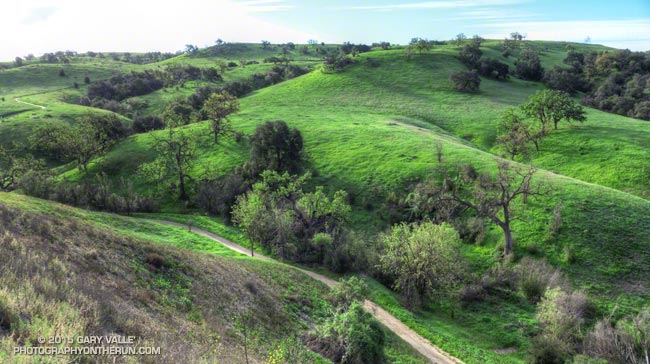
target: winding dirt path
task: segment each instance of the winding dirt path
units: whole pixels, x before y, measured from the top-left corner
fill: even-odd
[[[463,362],[456,358],[446,353],[436,346],[432,344],[413,330],[408,327],[388,312],[380,307],[372,301],[365,300],[363,304],[364,309],[373,315],[377,320],[411,346],[425,357],[432,363],[437,364],[462,364]],[[191,227],[191,231],[209,238],[220,243],[225,246],[244,255],[251,256],[250,250],[244,247],[217,235],[201,229]],[[338,285],[339,282],[314,272],[293,266],[291,267],[298,270],[323,283],[332,288]],[[158,223],[180,227],[188,229],[188,225],[164,220],[150,219]],[[269,257],[255,253],[254,257],[260,259],[270,261],[276,261]]]
[[[17,97],[13,99],[15,100],[13,101],[20,103],[35,107],[42,109],[46,109],[46,107],[44,106],[31,103],[23,101],[22,101]]]

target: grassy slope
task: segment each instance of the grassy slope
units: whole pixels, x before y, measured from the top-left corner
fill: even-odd
[[[377,207],[386,191],[403,189],[410,181],[431,173],[434,167],[433,146],[438,140],[443,143],[446,163],[471,161],[488,169],[494,166],[492,153],[497,116],[504,108],[519,104],[541,86],[514,79],[506,83],[484,80],[479,95],[465,95],[452,92],[448,80],[449,73],[464,68],[454,57],[457,50],[453,47],[437,47],[433,54],[418,56],[406,63],[400,50],[370,53],[360,57],[361,62],[339,74],[323,75],[319,71],[258,92],[242,100],[242,112],[233,120],[236,128],[249,134],[263,121],[281,119],[302,130],[314,167],[320,172],[316,182],[332,188],[344,188],[355,194],[357,205],[355,212],[356,226],[377,230],[385,227],[375,219],[374,211],[361,210],[360,206]],[[554,180],[554,197],[527,206],[528,222],[514,226],[521,253],[527,245],[535,244],[552,261],[567,270],[576,283],[598,297],[603,309],[618,303],[623,312],[637,309],[648,297],[649,287],[647,266],[650,206],[646,201],[624,193],[543,172],[546,178]],[[534,160],[537,164],[564,174],[643,195],[648,191],[644,168],[647,159],[647,123],[590,110],[588,124],[574,128],[564,127],[544,142],[542,153]],[[514,304],[501,319],[496,319],[488,306],[466,314],[461,321],[451,323],[448,330],[440,329],[443,320],[439,314],[423,312],[416,316],[423,323],[420,329],[433,333],[441,330],[462,343],[462,336],[478,348],[504,347],[512,343],[514,335],[490,340],[479,333],[510,330],[509,325],[532,320],[532,308]],[[91,172],[106,170],[130,176],[139,163],[153,158],[149,149],[150,136],[143,135],[130,138],[116,146]],[[209,165],[226,170],[246,159],[246,146],[227,141],[224,147],[215,148],[205,139],[199,166]],[[494,247],[501,236],[493,230],[489,243],[484,246],[465,246],[465,253],[479,270],[488,266],[495,258]],[[562,231],[557,238],[548,242],[546,231],[552,209],[561,200],[565,206]],[[550,43],[543,56],[545,66],[561,63],[563,56],[562,46]],[[577,262],[571,265],[566,262],[565,252],[568,247],[577,253]],[[376,69],[364,61],[365,56],[381,62]],[[611,150],[619,150],[615,161],[604,160]],[[486,53],[496,57],[499,53],[488,43]],[[75,170],[65,175],[73,179],[81,178]],[[402,310],[398,305],[386,304],[393,312]],[[580,153],[580,146],[586,145],[588,153]],[[199,175],[204,167],[197,167],[194,174]],[[521,354],[507,357],[517,361]],[[453,344],[444,347],[454,353]],[[611,173],[618,169],[626,173]]]
[[[11,143],[19,144],[22,149],[28,145],[28,138],[36,127],[45,123],[61,123],[72,122],[75,118],[88,113],[103,113],[107,111],[89,108],[64,102],[65,99],[77,101],[86,90],[83,78],[87,75],[92,81],[109,78],[116,72],[128,72],[142,69],[141,66],[104,59],[96,59],[76,58],[69,64],[33,64],[0,72],[0,97],[4,97],[5,101],[0,101],[0,115],[9,115],[0,118],[0,145]],[[45,105],[46,110],[16,102],[17,96],[23,101],[38,105]],[[67,76],[62,77],[58,74],[62,68]],[[74,81],[80,86],[77,90],[73,86]]]
[[[23,328],[20,334],[31,337],[54,329],[76,335],[101,335],[112,330],[125,335],[136,335],[163,347],[163,356],[156,358],[157,362],[195,361],[205,357],[207,363],[239,363],[243,353],[240,337],[233,325],[233,317],[244,310],[254,313],[256,321],[250,344],[253,362],[260,363],[269,351],[327,317],[331,305],[325,300],[328,290],[324,285],[284,265],[248,258],[208,239],[183,229],[138,219],[77,209],[46,201],[15,194],[0,193],[0,218],[3,222],[0,232],[12,235],[33,254],[20,257],[23,261],[11,256],[13,248],[5,234],[0,247],[3,255],[27,271],[33,265],[61,267],[69,279],[58,287],[86,296],[86,306],[76,302],[76,308],[67,306],[65,302],[81,299],[74,295],[58,296],[60,301],[48,303],[60,310],[59,316],[54,317],[28,304],[14,302],[10,297],[31,284],[38,286],[62,273],[48,267],[26,284],[25,277],[9,277],[0,268],[0,304],[0,317],[10,312],[18,312],[25,317],[34,316],[44,320]],[[423,358],[390,332],[386,330],[388,363],[401,364],[423,364]],[[4,327],[0,327],[0,359],[20,360],[10,356],[11,339],[3,335]],[[165,260],[165,268],[153,269],[146,259],[153,254],[160,256]],[[92,310],[93,305],[113,308],[101,313],[99,322],[83,309]],[[42,291],[35,302],[53,300],[47,291]],[[191,339],[169,340],[187,332],[193,332]],[[313,354],[310,363],[329,363]],[[255,286],[257,293],[252,297],[246,290],[249,285]],[[80,282],[74,277],[84,277]],[[47,262],[39,261],[46,256]]]
[[[433,145],[438,141],[443,143],[446,163],[471,162],[487,168],[494,168],[494,158],[491,154],[498,114],[504,108],[519,104],[539,88],[538,84],[513,79],[506,83],[483,80],[481,94],[466,95],[453,92],[448,82],[449,73],[464,68],[454,57],[456,50],[451,47],[441,47],[433,53],[405,62],[400,51],[375,52],[360,57],[360,63],[339,74],[312,73],[291,81],[257,92],[242,100],[242,111],[234,120],[237,129],[250,134],[258,124],[266,120],[282,119],[301,130],[305,138],[307,150],[319,175],[315,182],[333,188],[344,188],[354,193],[358,206],[372,205],[376,208],[387,191],[401,189],[411,181],[431,173],[435,167]],[[527,245],[536,245],[548,259],[564,268],[578,285],[596,296],[604,311],[619,303],[622,312],[636,310],[648,297],[648,247],[650,203],[626,193],[543,172],[546,179],[553,180],[553,197],[527,206],[528,223],[518,223],[514,226],[521,253]],[[582,126],[571,128],[565,127],[544,142],[543,151],[535,162],[559,172],[642,194],[648,189],[642,176],[610,173],[595,175],[592,171],[618,168],[638,173],[645,158],[619,158],[613,162],[602,160],[613,144],[632,155],[646,156],[642,137],[631,139],[626,136],[649,130],[646,123],[589,109],[589,121]],[[478,307],[462,314],[462,319],[442,325],[444,314],[424,311],[416,316],[423,334],[443,341],[442,347],[465,358],[488,356],[487,349],[512,345],[526,346],[526,339],[514,334],[491,339],[480,332],[508,331],[520,322],[526,330],[532,323],[532,308],[521,302],[497,304],[508,306],[501,318],[494,318],[492,307]],[[202,161],[225,169],[245,160],[246,148],[227,141],[224,149],[206,145]],[[138,136],[122,143],[103,159],[108,165],[119,166],[135,156],[144,156],[148,148],[142,141],[145,136]],[[496,256],[494,246],[502,237],[494,230],[489,243],[484,246],[466,246],[465,253],[479,270],[489,266]],[[559,236],[549,242],[546,231],[552,208],[561,201],[565,205],[563,227]],[[601,136],[597,142],[590,140],[592,153],[583,154],[570,152],[579,147],[574,140],[584,140],[605,126],[615,131]],[[355,216],[357,227],[377,225],[370,230],[383,229],[371,212],[357,208]],[[576,251],[577,262],[571,265],[566,262],[566,249]],[[366,56],[381,62],[376,69],[364,62]],[[563,57],[553,54],[545,58],[547,66]],[[519,360],[521,353],[502,357],[500,361]],[[385,303],[396,315],[402,310],[399,306]]]
[[[144,96],[134,97],[126,101],[143,102],[147,105],[139,111],[139,115],[159,114],[166,104],[178,97],[188,97],[200,86],[208,85],[219,86],[225,83],[245,79],[255,73],[267,73],[274,65],[270,63],[262,63],[264,58],[280,55],[281,49],[276,45],[264,51],[259,44],[227,44],[222,46],[202,49],[197,55],[181,55],[159,62],[141,65],[127,63],[105,58],[72,57],[70,64],[53,64],[30,62],[24,66],[0,71],[0,98],[4,97],[4,101],[0,101],[0,146],[11,142],[25,146],[35,127],[45,122],[53,123],[72,122],[78,117],[87,113],[102,113],[107,111],[75,105],[81,96],[85,95],[87,87],[83,82],[86,75],[93,81],[109,78],[116,73],[123,73],[148,69],[160,69],[172,64],[182,64],[200,67],[216,67],[218,60],[250,61],[255,60],[261,64],[232,67],[225,72],[223,82],[208,83],[201,81],[191,81],[177,87],[166,88]],[[322,57],[312,49],[309,54],[302,55],[297,48],[287,54],[298,65],[306,67],[319,63]],[[21,101],[48,106],[45,110],[14,101],[17,96]],[[66,77],[58,76],[61,69],[65,71]],[[337,46],[324,46],[325,49],[333,49]],[[80,88],[72,87],[76,81]]]
[[[482,93],[478,95],[459,94],[451,91],[446,75],[462,67],[452,55],[455,49],[444,47],[432,55],[424,55],[405,63],[399,51],[376,52],[369,55],[381,62],[375,69],[363,61],[340,74],[323,74],[317,71],[282,84],[258,91],[241,100],[243,110],[234,119],[234,127],[249,134],[263,121],[281,119],[302,130],[307,150],[319,175],[314,182],[334,188],[344,188],[354,193],[358,205],[377,204],[387,191],[399,190],[413,180],[431,174],[435,166],[433,146],[438,140],[443,144],[445,162],[450,164],[471,161],[479,166],[494,167],[494,157],[479,147],[494,135],[494,124],[499,110],[523,100],[538,88],[536,84],[515,80],[506,83],[484,80]],[[649,202],[630,195],[576,180],[541,172],[554,182],[554,198],[528,208],[533,221],[518,230],[518,239],[522,245],[539,242],[559,263],[562,249],[567,244],[584,245],[587,252],[594,245],[613,250],[623,235],[641,245],[647,243],[648,223],[642,220],[635,224],[623,224],[616,220],[635,220],[646,215]],[[105,169],[127,175],[132,174],[139,162],[152,159],[149,135],[136,135],[119,144],[92,169],[91,173]],[[205,136],[195,174],[199,175],[207,167],[225,170],[245,160],[247,147],[227,140],[222,147],[211,144]],[[555,203],[561,200],[565,205],[565,231],[556,242],[545,244],[545,226]],[[611,261],[598,263],[605,275],[616,271],[636,275],[633,267],[644,268],[638,263],[628,266],[620,264],[626,259],[631,259],[636,252],[613,254]],[[566,144],[575,144],[568,135],[595,128],[593,117],[580,128],[564,128],[544,144],[560,149],[562,138]],[[628,127],[627,132],[639,127],[640,122],[595,111],[589,111],[603,122]],[[568,170],[584,168],[590,155],[569,155],[563,166]],[[358,223],[374,221],[373,212],[359,211]],[[633,149],[633,143],[625,140],[624,135],[612,134],[607,137]],[[613,208],[626,209],[608,222],[601,221]],[[79,178],[78,171],[72,170],[66,175],[71,178]],[[197,124],[187,127],[197,132],[205,126]],[[642,163],[641,157],[619,163]],[[470,139],[473,145],[452,134]],[[602,211],[591,206],[603,207],[613,205]],[[596,240],[595,232],[602,234]],[[640,147],[635,152],[643,153]]]

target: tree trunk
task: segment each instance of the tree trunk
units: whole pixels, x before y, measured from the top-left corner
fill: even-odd
[[[504,256],[510,255],[513,251],[513,243],[512,232],[510,226],[510,215],[509,217],[510,212],[507,205],[503,207],[504,219],[500,225],[504,232],[505,242],[504,252]]]
[[[504,256],[511,254],[513,251],[513,242],[512,233],[509,224],[507,224],[503,226],[505,241]]]
[[[188,198],[185,188],[185,176],[182,172],[180,173],[179,174],[179,199],[182,200],[187,200]]]

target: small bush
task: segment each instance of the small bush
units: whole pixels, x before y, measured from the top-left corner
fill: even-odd
[[[534,364],[565,364],[565,362],[570,356],[571,351],[566,343],[550,335],[541,335],[533,338],[529,351],[532,360],[530,362]]]
[[[531,255],[537,255],[539,252],[539,248],[537,244],[538,243],[531,242],[533,243],[529,243],[526,247],[526,251]]]
[[[567,285],[561,272],[547,263],[546,261],[533,259],[525,256],[520,262],[516,268],[519,278],[519,288],[531,303],[535,303],[539,301],[548,288],[563,287]]]
[[[331,295],[331,302],[341,311],[347,311],[354,302],[362,303],[369,292],[369,287],[360,279],[354,276],[342,281],[341,281],[339,285],[332,290]]]
[[[167,264],[164,257],[157,253],[153,252],[148,252],[145,258],[145,262],[155,269],[158,270],[166,266]]]
[[[385,335],[379,323],[367,312],[360,305],[355,303],[350,308],[347,312],[337,315],[329,322],[324,326],[322,338],[329,342],[330,347],[324,354],[330,359],[337,363],[346,364],[370,364],[381,363],[384,358],[384,353]],[[333,357],[327,353],[338,353],[341,357]]]
[[[472,70],[470,71],[462,71],[451,74],[450,79],[452,83],[455,90],[462,92],[478,92],[481,80],[476,70]]]
[[[143,133],[155,130],[160,130],[165,128],[165,124],[161,118],[156,116],[146,116],[144,117],[136,117],[133,122],[132,128],[133,132],[138,133]]]

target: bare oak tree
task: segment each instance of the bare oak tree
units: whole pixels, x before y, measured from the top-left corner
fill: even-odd
[[[521,218],[515,213],[514,203],[520,198],[523,203],[527,203],[530,196],[547,195],[550,191],[540,183],[534,184],[533,177],[536,172],[534,167],[525,168],[521,167],[513,167],[509,162],[498,162],[498,174],[494,177],[486,173],[477,173],[471,166],[458,169],[454,176],[447,175],[444,179],[441,191],[440,202],[454,202],[467,209],[474,210],[480,215],[490,220],[503,230],[505,240],[504,255],[512,254],[514,243],[512,232],[512,222]]]

